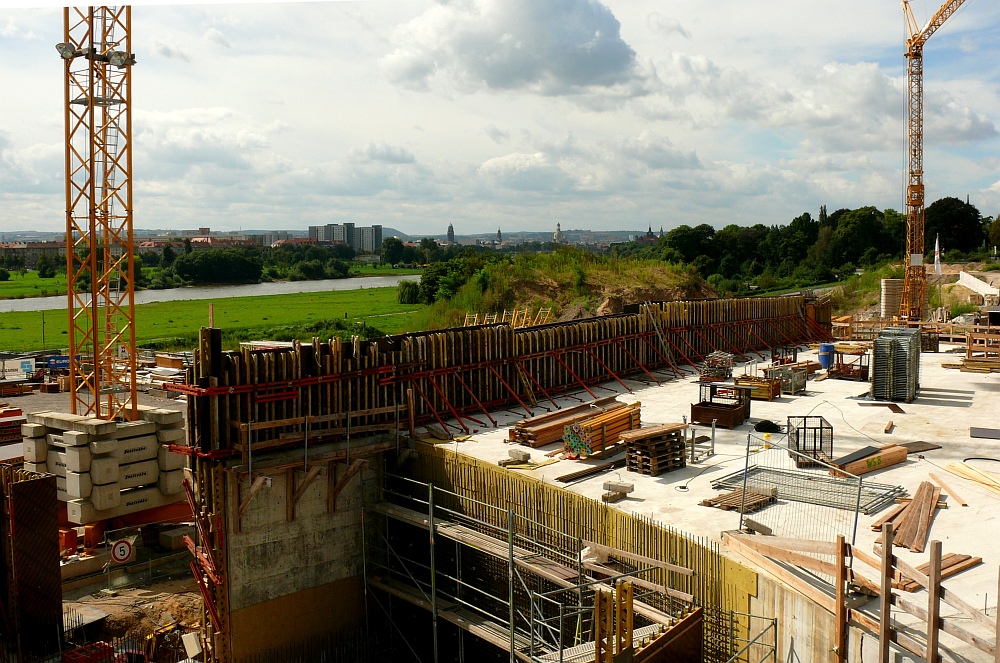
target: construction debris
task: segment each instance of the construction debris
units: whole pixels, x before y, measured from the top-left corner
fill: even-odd
[[[609,503],[613,503],[625,498],[630,493],[634,492],[634,484],[620,481],[607,481],[602,485],[605,492],[602,496],[602,501]]]
[[[592,466],[563,475],[555,477],[555,481],[562,483],[570,483],[608,471],[624,467],[626,463],[625,457]]]

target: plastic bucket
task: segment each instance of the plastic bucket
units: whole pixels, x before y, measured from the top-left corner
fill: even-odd
[[[819,344],[819,352],[818,359],[820,364],[823,369],[829,369],[832,364],[832,360],[834,352],[834,344]]]

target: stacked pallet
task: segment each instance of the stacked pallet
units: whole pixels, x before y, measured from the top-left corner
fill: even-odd
[[[67,502],[68,517],[71,523],[87,524],[183,500],[183,469],[186,465],[186,457],[169,452],[164,445],[184,443],[185,435],[183,413],[147,407],[140,409],[138,420],[131,422],[114,422],[57,412],[40,412],[27,415],[28,423],[21,425],[26,470],[54,474],[57,478],[58,499]]]
[[[22,410],[18,408],[0,405],[0,446],[4,446],[17,443],[21,441],[21,426],[25,421]]]
[[[755,376],[745,375],[734,378],[734,383],[739,386],[747,386],[752,387],[751,395],[751,399],[771,401],[780,396],[782,389],[782,378],[764,378]]]
[[[524,419],[518,422],[509,430],[508,437],[509,442],[537,448],[551,443],[563,441],[564,427],[576,423],[594,415],[595,411],[600,412],[619,407],[625,407],[624,403],[617,402],[614,397],[606,397],[571,407],[561,409],[553,412]]]
[[[745,500],[743,488],[738,488],[711,498],[704,499],[699,504],[703,506],[708,506],[725,510],[737,510],[744,514],[755,512],[776,501],[777,487],[747,487]]]
[[[686,448],[684,431],[688,428],[687,424],[675,423],[625,432],[620,436],[626,447],[626,470],[656,477],[660,473],[686,467]]]
[[[601,453],[619,444],[623,433],[639,428],[640,424],[640,402],[629,405],[622,404],[564,427],[563,439],[565,452],[573,456],[586,457]]]
[[[942,489],[929,482],[924,481],[920,485],[910,502],[898,505],[887,514],[872,525],[872,531],[881,531],[884,524],[889,523],[893,524],[894,536],[893,543],[897,546],[909,548],[912,552],[921,552],[925,549],[930,526],[938,507]]]

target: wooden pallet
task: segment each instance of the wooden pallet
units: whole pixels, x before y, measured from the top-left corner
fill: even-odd
[[[738,488],[711,498],[707,498],[701,501],[700,505],[713,507],[728,511],[733,510],[739,510],[743,506],[743,513],[752,513],[776,501],[776,488],[764,489],[748,489],[745,504],[743,497],[743,488]]]

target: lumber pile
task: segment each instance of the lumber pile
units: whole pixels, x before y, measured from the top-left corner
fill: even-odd
[[[947,553],[941,557],[941,579],[943,580],[976,566],[982,563],[982,558],[959,553]],[[920,584],[903,574],[897,568],[892,584],[892,588],[910,592],[914,592],[921,588]],[[929,574],[930,566],[929,562],[916,567],[916,570],[925,575]]]
[[[914,552],[922,552],[926,545],[930,526],[935,514],[941,494],[942,489],[929,482],[925,481],[920,484],[911,501],[896,506],[887,514],[872,525],[872,531],[880,531],[885,523],[892,523],[894,531],[894,545],[908,548]]]
[[[747,487],[745,502],[743,488],[738,488],[711,498],[704,499],[699,504],[703,506],[708,506],[726,510],[735,510],[739,511],[742,506],[742,514],[751,513],[761,509],[770,504],[776,502],[777,487]]]
[[[1000,373],[1000,359],[990,358],[967,358],[962,358],[960,362],[942,362],[941,367],[951,369],[958,369],[962,372],[973,373]]]
[[[606,397],[574,406],[560,409],[552,412],[524,419],[516,423],[510,430],[508,434],[509,442],[537,448],[563,439],[564,427],[593,416],[596,407],[600,412],[612,407],[624,407],[623,403],[616,402],[615,397]]]
[[[764,378],[748,375],[736,377],[733,382],[739,386],[747,386],[752,387],[751,395],[751,399],[771,401],[780,396],[782,388],[782,378]]]
[[[680,423],[673,423],[621,433],[620,437],[626,448],[626,466],[628,471],[651,476],[656,476],[661,473],[685,467],[686,459],[685,431],[689,425]]]
[[[849,455],[834,460],[830,463],[842,471],[832,470],[829,472],[835,476],[842,476],[846,473],[855,476],[882,469],[905,461],[908,454],[907,448],[896,444],[889,444],[881,447],[867,446]]]
[[[613,447],[621,442],[621,433],[640,428],[640,402],[632,404],[617,403],[608,407],[605,411],[565,426],[563,433],[564,451],[571,456],[587,457],[600,453]]]
[[[964,462],[954,462],[944,468],[951,473],[976,483],[990,491],[1000,495],[1000,478],[990,473],[986,473],[971,466]]]
[[[0,446],[4,446],[21,442],[21,425],[26,421],[21,409],[4,405],[0,405]]]

